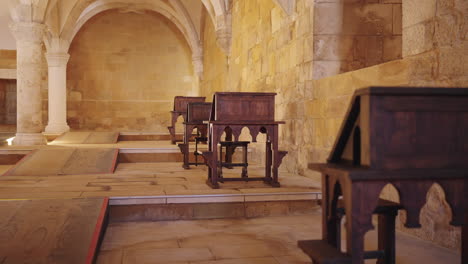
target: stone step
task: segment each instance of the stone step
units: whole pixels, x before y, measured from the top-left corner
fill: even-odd
[[[239,195],[236,197],[228,194],[224,195],[200,195],[155,197],[110,197],[110,203],[109,217],[111,222],[148,221],[164,221],[232,218],[248,218],[274,216],[301,215],[318,214],[320,210],[317,201],[318,195],[311,193],[307,195],[298,193],[296,199],[289,193],[285,193],[284,201],[277,197],[282,194],[274,194],[276,199],[281,200],[263,201],[246,201],[245,195]]]

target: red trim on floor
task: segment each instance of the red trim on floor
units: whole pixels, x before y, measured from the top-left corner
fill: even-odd
[[[10,173],[14,170],[22,163],[32,155],[38,151],[38,149],[35,149],[27,154],[22,158],[12,167],[5,172],[2,176],[10,176]]]
[[[113,164],[109,172],[110,173],[114,173],[114,172],[116,168],[118,158],[119,150],[120,149],[115,149],[115,152],[113,160]]]
[[[103,202],[98,219],[97,220],[96,224],[92,238],[85,263],[88,264],[92,264],[97,250],[97,246],[101,235],[105,216],[107,211],[109,199],[108,197],[103,198]]]
[[[119,142],[118,141],[119,135],[120,137],[120,132],[117,132],[116,135],[114,142],[115,143]]]

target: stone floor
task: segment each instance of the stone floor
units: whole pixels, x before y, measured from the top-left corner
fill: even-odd
[[[221,189],[212,189],[205,183],[207,175],[206,168],[202,167],[184,170],[179,162],[161,162],[159,163],[120,163],[113,174],[70,175],[50,176],[0,176],[0,199],[21,199],[99,197],[127,197],[144,196],[165,199],[171,198],[172,202],[186,198],[191,195],[225,195],[219,196],[204,197],[205,202],[237,202],[241,199],[263,200],[315,199],[319,190],[316,182],[305,177],[284,172],[280,174],[282,188],[272,188],[262,182],[231,182],[222,184]],[[260,167],[250,169],[251,175],[263,173]],[[1,174],[9,169],[12,165],[0,165]]]
[[[311,215],[232,219],[111,223],[107,231],[98,263],[156,263],[181,264],[194,263],[203,264],[300,263],[310,263],[309,259],[296,247],[297,240],[320,238],[320,210]],[[114,173],[89,175],[0,176],[0,199],[84,198],[89,197],[111,197],[111,205],[183,204],[190,207],[200,204],[230,203],[231,204],[252,202],[285,203],[289,201],[311,201],[320,198],[320,183],[312,179],[280,170],[281,188],[273,188],[261,182],[229,182],[221,185],[221,189],[213,190],[206,185],[207,170],[203,165],[185,171],[181,166],[181,162],[173,162],[158,158],[158,162],[119,163]],[[425,264],[438,263],[459,263],[456,252],[443,249],[403,234],[398,234],[398,264],[417,263],[423,258]],[[114,144],[52,145],[37,147],[26,147],[4,146],[0,147],[0,154],[15,153],[26,153],[36,148],[99,147],[110,147],[117,148],[126,153],[149,153],[166,156],[179,153],[176,147],[165,142],[124,141]],[[248,172],[252,176],[264,174],[261,166],[251,165]],[[225,176],[235,176],[240,174],[239,169],[225,171]],[[1,175],[13,166],[2,164],[0,168]],[[368,245],[375,245],[375,239],[371,238]]]
[[[309,239],[318,239],[321,235],[321,217],[319,209],[310,215],[270,217],[247,219],[230,219],[179,221],[140,222],[112,223],[107,230],[98,259],[98,264],[113,264],[117,263],[126,264],[134,263],[143,264],[241,264],[294,264],[311,263],[309,258],[296,246],[298,240]],[[458,253],[450,250],[439,247],[399,232],[397,236],[397,264],[413,264],[417,263],[432,264],[453,264],[460,263]],[[366,247],[371,249],[376,246],[375,232],[370,232],[366,237]],[[369,260],[365,263],[375,263],[375,260]]]
[[[118,164],[114,173],[77,175],[7,176],[0,176],[0,199],[72,198],[87,197],[102,197],[106,196],[115,198],[144,197],[145,203],[153,202],[162,203],[187,202],[187,198],[193,202],[231,202],[281,200],[305,200],[316,199],[319,192],[320,183],[310,178],[290,173],[280,169],[280,176],[281,188],[274,188],[261,182],[232,182],[221,184],[221,189],[215,190],[206,185],[207,173],[206,166],[193,167],[189,170],[183,169],[181,160],[180,151],[176,145],[172,145],[166,140],[158,141],[120,141],[114,144],[51,144],[43,146],[0,146],[0,154],[7,155],[11,153],[25,155],[36,149],[79,148],[119,148],[119,161],[122,157],[126,162]],[[264,172],[261,165],[249,164],[249,175],[253,177],[263,176]],[[233,170],[224,170],[225,176],[240,177],[240,167]],[[141,159],[142,155],[156,162],[138,162],[128,163],[128,159]],[[0,164],[0,175],[12,168],[12,164]],[[196,200],[193,196],[199,196]]]

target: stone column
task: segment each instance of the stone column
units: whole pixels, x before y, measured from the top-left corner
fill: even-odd
[[[48,124],[45,129],[45,132],[50,133],[59,134],[70,130],[69,126],[67,125],[66,114],[66,68],[69,58],[69,54],[65,53],[47,53],[46,56],[48,64],[48,104]]]
[[[41,69],[42,43],[46,25],[34,22],[18,22],[11,25],[11,29],[16,39],[17,53],[17,133],[13,144],[18,145],[40,145],[48,143],[42,133],[43,128],[42,119],[41,82]]]

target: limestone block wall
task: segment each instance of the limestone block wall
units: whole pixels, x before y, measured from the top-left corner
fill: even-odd
[[[398,86],[408,85],[423,86],[468,86],[467,50],[468,2],[461,0],[379,0],[368,1],[352,0],[347,1],[297,0],[293,15],[289,16],[271,0],[237,0],[232,3],[232,49],[226,61],[227,73],[221,73],[226,82],[223,87],[215,90],[277,92],[276,118],[288,122],[280,130],[280,148],[290,151],[280,168],[312,177],[319,176],[307,169],[307,164],[313,162],[324,162],[329,154],[353,93],[356,89],[373,85]],[[460,248],[460,233],[458,229],[449,226],[450,212],[439,186],[434,186],[428,195],[428,202],[421,214],[422,229],[405,230],[420,237],[446,247]],[[206,75],[201,87],[207,97],[215,88],[204,89],[216,78]],[[388,187],[381,194],[387,198],[397,200],[398,196],[392,187]],[[337,16],[325,10],[332,7],[343,12]],[[204,43],[206,54],[216,54],[212,47]],[[205,64],[205,71],[210,71],[210,65],[219,66],[220,64]],[[214,35],[209,41],[205,34],[205,42],[215,43]],[[402,225],[403,213],[398,227],[404,229]]]
[[[442,86],[450,86],[455,87],[468,86],[468,2],[464,0],[426,0],[422,6],[418,0],[405,0],[403,6],[403,57],[411,61],[416,66],[411,69],[411,85]]]
[[[402,0],[353,0],[349,1],[335,0],[315,0],[314,32],[314,79],[318,79],[379,64],[402,58]]]
[[[249,91],[274,92],[278,93],[276,100],[276,119],[287,121],[286,125],[280,127],[281,149],[289,151],[281,168],[297,171],[297,161],[302,137],[295,132],[303,129],[300,121],[304,115],[303,103],[306,91],[306,82],[312,80],[311,74],[313,42],[312,34],[313,12],[312,6],[313,2],[308,0],[298,0],[296,4],[296,15],[290,16],[272,0],[240,0],[232,2],[232,41],[230,55],[224,58],[224,65],[221,59],[223,58],[218,49],[213,47],[215,37],[206,30],[204,35],[205,61],[209,58],[219,58],[218,62],[205,64],[205,74],[201,89],[207,97],[211,97],[213,91]],[[213,67],[218,67],[217,75],[209,75]],[[264,147],[258,144],[258,151],[263,151]],[[226,74],[221,71],[221,67],[226,67]],[[260,135],[258,141],[265,140]],[[261,155],[252,155],[252,157],[261,157]]]
[[[184,95],[191,95],[194,81],[190,49],[182,34],[169,20],[154,12],[130,13],[124,13],[117,10],[110,10],[102,13],[94,17],[84,25],[73,41],[70,48],[70,58],[67,69],[67,117],[68,123],[72,129],[78,129],[167,132],[170,118],[169,111],[173,108],[173,96]]]
[[[227,57],[218,46],[216,39],[216,34],[214,26],[211,19],[208,14],[205,13],[203,25],[203,45],[204,49],[203,60],[204,70],[202,78],[200,82],[200,88],[201,94],[207,97],[207,101],[212,101],[212,94],[217,91],[224,91],[226,82],[228,66],[227,61]]]

